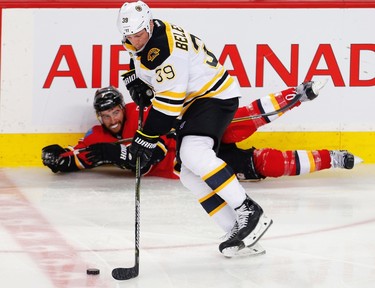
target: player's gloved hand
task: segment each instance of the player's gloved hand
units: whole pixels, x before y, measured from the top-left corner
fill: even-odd
[[[143,107],[147,107],[151,105],[151,100],[154,96],[154,93],[151,87],[143,81],[136,76],[135,71],[134,69],[127,72],[122,75],[122,78],[128,90],[131,97],[136,104]]]
[[[137,157],[140,157],[140,163],[141,169],[148,165],[151,160],[159,138],[159,136],[149,136],[138,130],[137,130],[132,141],[132,143],[129,148],[129,163],[131,167],[136,167],[136,161]]]
[[[142,175],[148,172],[152,166],[158,163],[164,159],[168,151],[168,147],[165,144],[163,140],[159,136],[158,141],[156,147],[153,152],[150,161],[142,168],[141,169],[141,173]],[[130,166],[130,169],[134,172],[136,172],[136,167],[134,166]]]
[[[56,144],[53,144],[42,148],[42,152],[41,156],[44,167],[45,166],[49,167],[52,171],[52,172],[56,173],[60,171],[59,166],[61,166],[63,163],[65,159],[60,159],[60,154],[61,154],[67,151],[62,147]]]
[[[127,147],[118,143],[97,143],[89,146],[84,150],[87,152],[86,156],[87,160],[91,162],[96,166],[104,164],[114,164],[123,169],[128,168],[129,166],[127,156],[128,155],[127,151]]]

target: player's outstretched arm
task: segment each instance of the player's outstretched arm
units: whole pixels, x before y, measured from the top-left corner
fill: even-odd
[[[125,145],[118,143],[98,143],[88,146],[84,151],[88,153],[85,156],[88,161],[95,167],[105,164],[113,164],[123,169],[129,168],[128,149]]]

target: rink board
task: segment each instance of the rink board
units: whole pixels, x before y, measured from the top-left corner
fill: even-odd
[[[214,52],[240,85],[242,94],[241,105],[246,105],[252,101],[263,96],[297,84],[307,79],[319,80],[328,78],[328,82],[321,94],[314,102],[304,104],[266,127],[246,141],[246,145],[284,149],[348,149],[359,155],[367,162],[375,162],[371,147],[375,144],[374,88],[375,84],[375,31],[368,27],[375,27],[375,1],[301,1],[297,3],[272,1],[239,2],[201,1],[197,3],[148,1],[156,18],[164,19],[180,25],[190,32],[202,38],[210,50]],[[120,1],[62,1],[52,3],[40,1],[0,1],[1,13],[1,29],[0,166],[40,165],[40,150],[43,146],[54,143],[74,145],[81,136],[97,121],[92,108],[93,95],[97,88],[111,84],[119,88],[124,94],[126,101],[131,101],[124,86],[119,80],[119,76],[127,67],[129,59],[119,42],[120,37],[115,24]]]

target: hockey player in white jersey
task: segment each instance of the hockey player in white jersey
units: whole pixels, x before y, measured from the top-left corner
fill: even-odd
[[[196,195],[200,203],[205,202],[205,206],[215,207],[215,212],[221,209],[220,226],[226,227],[227,237],[219,246],[220,252],[227,256],[237,255],[243,248],[254,246],[272,224],[272,220],[266,216],[261,206],[248,196],[229,166],[215,154],[226,127],[230,124],[238,107],[240,92],[235,81],[218,61],[213,53],[209,51],[201,39],[180,27],[159,19],[153,19],[151,10],[143,1],[129,3],[124,3],[119,12],[117,25],[123,37],[122,42],[131,57],[131,70],[124,75],[124,81],[133,100],[138,104],[152,105],[142,131],[137,131],[129,150],[133,159],[141,157],[141,165],[146,165],[152,154],[158,137],[169,132],[177,124],[177,139],[178,157],[181,163],[180,179],[183,185]],[[316,98],[313,89],[309,86],[307,90],[300,91],[305,98]]]

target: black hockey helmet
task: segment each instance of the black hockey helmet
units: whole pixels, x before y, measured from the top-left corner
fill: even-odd
[[[97,114],[102,111],[104,111],[112,108],[118,105],[124,106],[125,105],[123,96],[120,91],[112,86],[108,86],[108,87],[101,88],[97,90],[94,97],[94,101],[93,105],[95,110]]]

